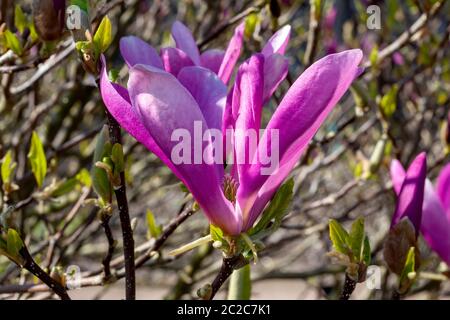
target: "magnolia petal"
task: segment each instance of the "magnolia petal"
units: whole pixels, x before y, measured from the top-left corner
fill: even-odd
[[[175,21],[172,27],[172,37],[174,38],[177,48],[185,52],[196,65],[200,65],[200,56],[198,48],[196,43],[191,32],[184,24],[179,21]]]
[[[254,160],[246,179],[241,179],[237,197],[244,219],[245,229],[252,225],[261,211],[252,210],[252,216],[250,212],[255,202],[262,202],[255,206],[262,209],[271,197],[299,159],[304,149],[315,134],[330,112],[347,90],[359,71],[358,65],[362,59],[362,51],[357,49],[326,56],[309,67],[296,81],[289,90],[272,117],[259,144],[257,156],[266,154],[266,150],[274,148],[274,152],[279,154],[279,165],[270,167],[273,163],[263,164],[262,161]],[[279,136],[279,143],[276,147],[277,140],[272,143],[272,136]]]
[[[407,217],[411,221],[415,228],[417,233],[419,232],[422,218],[422,210],[424,198],[424,192],[426,176],[426,153],[422,152],[416,157],[409,167],[406,173],[405,178],[398,196],[396,209],[393,217],[391,226],[393,226],[399,222],[403,217]]]
[[[289,41],[290,34],[291,30],[291,26],[290,25],[286,25],[276,32],[268,41],[264,47],[261,53],[266,57],[268,57],[273,54],[277,53],[282,55],[284,54]]]
[[[224,83],[228,83],[228,82],[231,77],[234,68],[239,58],[243,43],[244,32],[245,26],[245,22],[243,22],[235,29],[233,37],[230,41],[225,53],[223,60],[218,73],[219,77]]]
[[[165,70],[175,76],[177,76],[181,69],[188,66],[193,66],[194,64],[190,57],[182,50],[175,48],[170,47],[161,49],[161,58],[163,62],[164,68]]]
[[[450,220],[450,164],[447,164],[441,171],[439,175],[436,183],[436,187],[437,193],[442,202],[443,206],[446,211],[449,218]]]
[[[209,49],[211,50],[207,50],[201,54],[200,59],[201,66],[210,70],[217,74],[219,73],[219,70],[221,65],[224,58],[225,53],[223,50],[213,49]]]
[[[137,65],[131,69],[128,85],[131,101],[134,107],[138,111],[144,125],[166,156],[172,158],[172,152],[179,141],[173,137],[174,132],[178,132],[190,138],[191,156],[187,163],[173,160],[179,173],[179,178],[183,181],[212,223],[220,227],[227,233],[235,235],[240,233],[242,221],[240,216],[236,214],[231,203],[225,197],[221,187],[224,176],[220,176],[215,164],[208,164],[203,159],[203,150],[210,140],[200,145],[200,151],[195,146],[197,140],[203,141],[204,132],[209,128],[197,103],[187,89],[183,87],[177,79],[171,74],[155,68],[144,65]],[[200,159],[195,158],[200,155]]]
[[[232,106],[232,112],[235,119],[235,133],[234,138],[236,161],[235,166],[237,166],[239,176],[245,175],[246,168],[248,168],[257,150],[257,145],[259,138],[259,133],[261,122],[264,86],[264,56],[261,54],[255,54],[240,66],[234,88]]]
[[[202,67],[192,66],[183,68],[178,75],[178,79],[183,86],[189,91],[196,101],[204,117],[209,128],[221,130],[222,126],[222,120],[227,94],[227,88],[224,83],[220,80],[216,74],[209,70]]]
[[[100,75],[100,89],[102,98],[108,110],[120,125],[123,128],[138,141],[157,156],[178,176],[178,171],[171,161],[163,152],[156,143],[143,124],[139,116],[135,112],[131,105],[130,98],[127,90],[118,84],[110,82],[107,72],[105,59],[103,54],[101,58],[102,67]]]
[[[450,266],[450,219],[447,215],[439,197],[434,190],[432,183],[427,178],[425,185],[425,192],[421,225],[421,231],[426,241],[432,250],[434,250],[441,258],[444,261]]]
[[[264,86],[263,103],[266,103],[271,97],[282,81],[286,78],[288,71],[288,59],[283,56],[279,54],[273,54],[265,59],[264,68]]]
[[[121,54],[128,66],[132,67],[137,64],[141,64],[150,65],[162,69],[163,67],[162,61],[157,52],[154,48],[140,38],[133,36],[127,36],[120,39],[120,48]]]
[[[391,163],[390,168],[390,175],[394,190],[397,196],[399,195],[406,174],[404,169],[401,163],[397,159],[393,159]]]

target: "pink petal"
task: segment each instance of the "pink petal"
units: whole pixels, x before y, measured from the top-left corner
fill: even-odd
[[[438,196],[435,192],[432,184],[427,178],[425,185],[425,192],[421,225],[421,231],[426,241],[432,250],[434,250],[441,258],[444,261],[450,266],[450,219],[447,215]]]
[[[181,50],[176,48],[169,47],[161,49],[161,57],[164,65],[164,69],[168,72],[177,77],[181,69],[188,66],[193,66],[194,64],[193,62],[185,52]]]
[[[222,126],[222,121],[225,105],[227,93],[227,88],[224,83],[220,80],[216,74],[209,70],[202,67],[192,66],[183,68],[178,75],[178,79],[183,86],[188,90],[197,102],[209,128],[221,130]]]
[[[210,49],[202,53],[200,57],[201,65],[201,66],[210,70],[217,74],[218,74],[219,70],[225,54],[223,50],[214,49]]]
[[[163,65],[161,60],[157,52],[154,48],[144,41],[137,37],[133,36],[129,36],[120,38],[120,48],[121,54],[128,66],[132,67],[137,64],[144,64],[153,66],[162,69]]]
[[[184,24],[179,21],[175,21],[172,27],[172,35],[176,43],[176,47],[181,50],[185,52],[196,65],[200,65],[200,56],[198,48],[196,43],[191,32]]]
[[[286,78],[288,71],[288,59],[279,54],[273,54],[265,59],[264,70],[264,99],[264,104],[270,99],[275,91],[278,87],[281,82]]]
[[[312,65],[299,77],[286,94],[270,121],[260,142],[258,155],[265,154],[265,150],[272,150],[272,135],[278,132],[279,140],[279,147],[274,150],[279,152],[279,167],[269,175],[263,175],[261,170],[268,167],[259,161],[254,160],[247,179],[239,181],[241,184],[238,191],[238,203],[244,217],[244,228],[249,228],[257,218],[263,208],[299,159],[304,149],[315,134],[330,112],[347,90],[359,71],[358,65],[362,58],[362,51],[357,49],[326,56]]]
[[[102,98],[108,110],[112,115],[125,130],[152,152],[156,155],[178,176],[179,174],[177,168],[173,165],[171,161],[163,152],[155,142],[153,138],[144,126],[139,116],[135,112],[131,105],[129,95],[127,90],[118,84],[110,82],[107,72],[105,59],[102,54],[101,60],[102,64],[102,68],[100,76],[100,86]]]
[[[419,232],[421,223],[426,175],[426,153],[422,152],[414,160],[409,167],[406,173],[405,178],[398,196],[396,209],[393,217],[391,226],[393,226],[399,222],[403,217],[407,217],[413,224],[417,232]]]
[[[393,159],[391,163],[390,170],[391,182],[392,180],[394,190],[398,197],[406,174],[404,169],[402,165],[397,159]]]
[[[450,220],[450,164],[447,164],[441,171],[439,175],[437,180],[436,187],[437,193],[439,197],[440,198],[444,208],[447,212],[447,214]]]
[[[228,82],[231,77],[234,68],[239,58],[241,50],[243,43],[243,39],[245,26],[245,22],[243,22],[235,29],[234,34],[228,45],[227,49],[218,73],[219,77],[224,83],[228,83]]]
[[[173,75],[158,69],[144,65],[137,65],[130,70],[130,76],[128,85],[131,101],[140,116],[145,127],[166,156],[172,158],[172,151],[180,142],[172,138],[175,130],[182,130],[190,137],[191,155],[189,163],[181,163],[175,165],[182,179],[211,222],[230,234],[240,234],[242,219],[234,210],[232,205],[225,197],[221,187],[223,178],[218,171],[215,163],[208,164],[202,157],[204,149],[212,140],[203,143],[203,136],[208,127],[200,109],[197,103],[187,89],[183,87]],[[200,140],[200,149],[196,149],[196,144]],[[196,124],[202,126],[196,129]]]
[[[264,47],[262,51],[262,54],[266,57],[276,53],[279,54],[283,55],[284,54],[289,41],[290,34],[291,30],[291,26],[290,25],[286,25],[279,30],[269,39],[267,43]]]

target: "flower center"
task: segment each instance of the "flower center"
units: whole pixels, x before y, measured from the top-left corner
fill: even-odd
[[[235,204],[238,185],[238,184],[232,176],[228,174],[227,173],[224,177],[223,184],[223,188],[224,194],[227,199],[234,204]]]

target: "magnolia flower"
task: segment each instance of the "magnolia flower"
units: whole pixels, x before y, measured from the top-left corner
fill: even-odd
[[[44,40],[49,41],[58,39],[61,35],[64,27],[64,23],[66,2],[65,0],[33,0],[33,17],[37,33]]]
[[[420,227],[420,230],[429,246],[433,250],[450,266],[450,164],[447,164],[441,171],[437,179],[435,188],[430,180],[426,178],[423,203],[423,210]],[[394,160],[391,165],[391,175],[395,191],[398,195],[400,193],[402,184],[405,179],[405,172],[399,161]]]
[[[261,170],[264,166],[256,156],[250,163],[231,165],[230,174],[225,173],[224,164],[213,161],[196,161],[195,146],[188,150],[189,156],[195,160],[189,163],[173,161],[173,150],[179,146],[173,138],[173,133],[182,130],[195,137],[199,130],[203,138],[200,142],[204,159],[215,159],[215,152],[223,152],[210,147],[213,140],[222,140],[205,133],[211,128],[222,134],[221,129],[233,128],[245,130],[250,129],[258,130],[261,124],[262,107],[284,77],[271,61],[279,61],[279,54],[284,52],[287,42],[284,29],[281,33],[274,35],[260,53],[253,56],[240,67],[232,91],[227,97],[227,90],[220,72],[216,75],[213,71],[197,65],[182,66],[174,75],[173,69],[161,68],[160,57],[152,50],[142,50],[140,56],[132,55],[125,44],[138,42],[122,41],[122,50],[130,67],[127,89],[109,81],[104,60],[100,80],[102,98],[107,108],[122,127],[162,160],[186,186],[211,222],[230,235],[237,235],[249,229],[297,161],[308,143],[332,109],[361,71],[358,65],[362,58],[361,50],[352,50],[325,57],[308,68],[291,87],[277,109],[265,131],[278,130],[280,139],[279,149],[280,159],[279,168],[270,176],[261,175]],[[187,39],[178,39],[177,46],[189,52],[189,58],[201,62],[190,36],[189,44],[180,44]],[[250,154],[246,141],[234,136],[236,153]],[[271,145],[271,134],[264,134],[258,144],[258,149]]]
[[[120,41],[120,49],[122,56],[130,68],[137,64],[149,65],[166,71],[176,76],[184,67],[193,66],[200,66],[209,69],[219,76],[224,83],[228,82],[230,78],[241,51],[245,24],[243,23],[237,27],[226,51],[215,49],[210,49],[200,54],[199,50],[191,32],[185,25],[176,20],[172,27],[172,36],[176,43],[176,47],[161,48],[160,54],[151,46],[139,38],[134,36],[123,37]]]

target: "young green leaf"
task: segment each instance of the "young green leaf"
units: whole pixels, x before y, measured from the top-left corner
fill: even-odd
[[[147,220],[148,228],[149,233],[152,238],[156,238],[161,234],[162,230],[162,226],[157,224],[155,220],[154,216],[151,210],[148,209],[147,212],[146,216]]]
[[[79,181],[75,178],[70,178],[59,183],[57,187],[51,194],[52,197],[59,197],[69,193],[70,192],[77,186],[78,182]]]
[[[213,241],[223,241],[223,232],[220,228],[215,226],[212,224],[210,224],[210,234],[212,238]]]
[[[400,291],[404,292],[408,290],[412,283],[414,279],[416,274],[415,265],[415,247],[411,247],[408,252],[403,270],[401,274],[399,279],[400,287]]]
[[[15,257],[19,257],[20,255],[20,251],[23,247],[24,245],[22,240],[16,230],[9,228],[7,234],[7,251],[10,256]]]
[[[96,147],[94,152],[93,163],[91,171],[92,184],[95,191],[106,203],[110,203],[112,195],[112,187],[109,179],[107,174],[105,170],[96,166],[95,163],[102,161],[105,157],[109,157],[111,154],[111,150],[112,148],[111,143],[107,142],[107,129],[106,127],[98,134],[97,139]]]
[[[281,224],[282,219],[285,215],[290,204],[293,196],[293,192],[294,182],[292,178],[284,184],[279,188],[266,210],[265,209],[260,219],[258,222],[253,228],[249,230],[248,234],[253,235],[258,233],[263,230],[268,226],[271,221],[273,221],[273,225],[271,227],[272,232],[276,230]]]
[[[351,227],[350,236],[351,249],[354,257],[355,257],[356,261],[358,262],[362,261],[365,235],[364,230],[364,218],[361,217],[356,220],[353,223]]]
[[[10,31],[11,30],[5,30],[3,34],[5,38],[6,42],[6,47],[10,49],[16,54],[19,56],[21,56],[23,52],[23,48],[21,43],[17,36]]]
[[[366,235],[364,239],[364,247],[362,251],[362,263],[363,261],[366,266],[369,266],[371,261],[371,249],[369,239]]]
[[[386,118],[390,118],[394,113],[396,109],[397,105],[396,101],[397,97],[398,90],[398,86],[399,85],[395,84],[390,89],[382,98],[380,104],[381,111]]]
[[[91,187],[92,185],[92,181],[89,172],[84,168],[80,170],[80,171],[76,176],[75,178],[83,185],[87,187]]]
[[[28,155],[28,159],[29,159],[33,174],[34,174],[38,187],[41,187],[45,178],[47,171],[47,162],[43,146],[41,141],[37,133],[33,130],[30,149]]]
[[[94,36],[93,40],[96,50],[97,56],[102,53],[103,53],[107,50],[110,45],[112,41],[112,28],[111,23],[108,17],[106,15],[102,20]]]
[[[346,230],[336,221],[336,220],[332,219],[329,222],[329,230],[330,238],[332,242],[333,246],[336,251],[346,255],[350,253],[351,249],[349,246],[349,239],[350,237]]]
[[[17,163],[12,161],[11,149],[6,154],[2,160],[1,171],[1,176],[3,183],[3,184],[7,184],[11,182],[14,175],[14,173]]]
[[[28,23],[27,19],[22,10],[20,5],[17,4],[15,7],[15,11],[14,20],[15,26],[20,33],[22,34],[27,26],[29,24]]]
[[[111,153],[111,160],[113,161],[114,165],[114,173],[117,174],[121,173],[124,169],[124,159],[123,148],[121,144],[117,143],[113,145]]]

